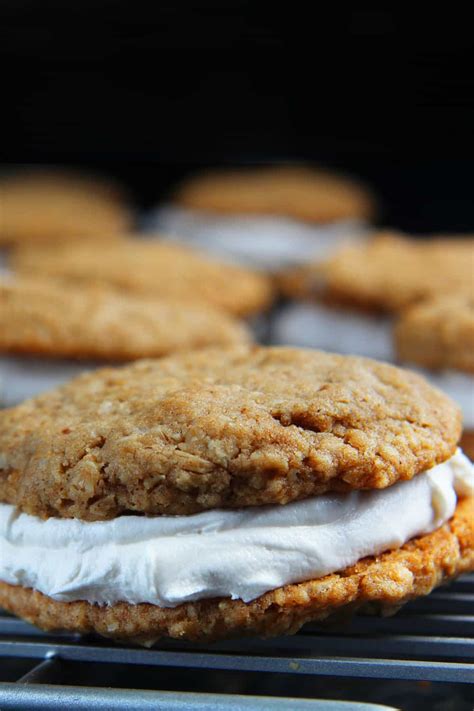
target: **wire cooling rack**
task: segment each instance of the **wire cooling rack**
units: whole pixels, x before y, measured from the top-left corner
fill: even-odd
[[[307,708],[362,709],[378,708],[368,702],[387,703],[421,694],[422,701],[412,708],[428,708],[433,694],[448,694],[460,703],[449,708],[469,709],[474,680],[474,575],[467,575],[452,584],[406,606],[394,617],[358,616],[345,631],[329,631],[309,625],[294,636],[265,640],[227,641],[204,647],[176,641],[166,641],[151,649],[114,645],[97,637],[46,634],[12,616],[0,613],[0,708],[64,709],[74,700],[75,708],[92,710],[110,708],[153,709],[280,709],[295,708],[295,701],[287,696],[310,698]],[[320,699],[338,699],[339,706],[330,704]],[[302,698],[298,698],[298,708],[306,708]],[[350,701],[349,706],[340,704],[342,698]]]

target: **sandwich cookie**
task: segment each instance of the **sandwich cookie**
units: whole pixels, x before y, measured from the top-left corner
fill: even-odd
[[[461,442],[465,453],[474,460],[474,299],[468,295],[454,294],[431,299],[409,309],[402,314],[395,329],[395,339],[399,361],[422,369],[426,377],[458,403],[462,411],[464,430]]]
[[[274,270],[315,258],[324,258],[339,245],[359,240],[367,231],[366,224],[375,214],[375,202],[369,190],[353,179],[333,173],[300,165],[275,166],[216,170],[189,178],[176,191],[171,202],[155,211],[149,218],[149,227],[181,241],[186,241],[205,250],[264,269]]]
[[[147,361],[83,375],[60,388],[0,414],[0,584],[0,605],[45,629],[65,629],[151,644],[162,636],[199,640],[257,634],[267,636],[296,632],[302,624],[367,607],[389,611],[474,567],[473,467],[457,448],[461,424],[456,406],[417,374],[366,359],[293,349],[235,346]]]
[[[431,294],[456,292],[469,293],[473,290],[474,240],[467,238],[440,238],[416,241],[394,233],[379,233],[368,243],[343,247],[324,263],[314,262],[282,273],[279,277],[280,291],[287,297],[295,301],[284,308],[274,324],[274,339],[276,343],[319,347],[394,361],[393,331],[394,321],[399,311]]]
[[[0,399],[4,405],[11,405],[56,385],[83,371],[111,361],[129,361],[144,357],[158,357],[175,352],[214,345],[228,345],[248,342],[250,338],[247,328],[227,314],[206,305],[189,301],[118,293],[110,289],[84,285],[80,288],[66,286],[61,282],[26,279],[0,280]]]

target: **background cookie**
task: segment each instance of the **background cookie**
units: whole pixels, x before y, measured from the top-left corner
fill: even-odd
[[[273,292],[270,282],[266,277],[246,269],[214,261],[190,249],[167,243],[132,240],[120,240],[110,244],[99,246],[77,245],[66,248],[17,250],[12,259],[12,266],[22,273],[61,278],[70,283],[93,283],[109,285],[128,292],[164,297],[179,298],[205,302],[235,314],[245,316],[261,311],[271,304]]]
[[[278,276],[277,282],[281,292],[291,298],[310,299],[317,298],[348,306],[353,306],[374,311],[397,311],[422,299],[453,292],[473,294],[474,242],[473,237],[441,238],[426,240],[416,240],[407,238],[397,233],[383,232],[377,234],[369,241],[343,247],[325,262],[314,262],[281,272]]]
[[[199,303],[121,294],[104,288],[90,287],[72,288],[60,283],[31,280],[0,282],[0,352],[84,359],[131,360],[142,357],[156,357],[176,351],[211,345],[241,343],[249,340],[249,335],[245,327],[226,314]]]
[[[382,488],[414,476],[453,455],[460,433],[460,415],[452,402],[415,374],[367,359],[291,349],[246,346],[197,352],[156,361],[141,361],[125,368],[100,370],[83,376],[56,390],[0,414],[0,499],[35,515],[73,517],[94,520],[111,518],[129,510],[153,514],[187,514],[218,507],[235,507],[288,502],[331,490],[347,491],[353,488]]]
[[[399,360],[403,363],[428,369],[424,371],[428,379],[458,403],[462,412],[464,429],[461,441],[462,449],[474,461],[474,300],[467,295],[453,294],[428,300],[405,311],[401,316],[395,329],[395,341]]]
[[[217,170],[188,179],[175,193],[174,199],[177,204],[187,208],[219,213],[280,215],[313,222],[324,223],[351,218],[366,220],[373,217],[375,210],[374,199],[368,190],[357,181],[325,170],[317,170],[301,165],[283,165],[245,169]]]
[[[131,211],[120,191],[114,185],[93,177],[83,176],[79,174],[37,170],[28,172],[24,171],[2,177],[0,181],[0,245],[60,242],[87,238],[99,241],[130,230],[133,218]]]
[[[474,299],[466,295],[448,295],[424,302],[404,312],[398,321],[395,331],[395,338],[399,359],[403,362],[418,364],[431,369],[452,369],[474,373]]]
[[[342,304],[347,304],[380,311],[397,311],[428,297],[457,292],[473,295],[474,239],[469,237],[455,239],[443,238],[419,241],[407,239],[395,234],[384,233],[368,243],[344,248],[326,262],[321,282],[317,277],[318,288],[322,289],[326,298]],[[313,285],[311,279],[314,274],[310,266],[307,277],[308,292],[312,293]]]

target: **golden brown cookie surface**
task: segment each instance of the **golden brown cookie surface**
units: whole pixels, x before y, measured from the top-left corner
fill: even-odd
[[[87,286],[76,288],[57,282],[24,279],[0,282],[0,352],[85,359],[130,360],[145,357],[156,357],[178,351],[206,346],[248,342],[249,334],[244,326],[226,314],[199,303],[117,293],[106,288]]]
[[[395,233],[381,233],[366,243],[347,246],[341,249],[325,263],[309,264],[283,275],[280,286],[286,295],[294,297],[317,297],[339,304],[362,308],[371,311],[397,312],[424,299],[457,292],[474,296],[474,241],[472,237],[419,240],[409,239]]]
[[[474,299],[466,295],[447,295],[426,301],[405,311],[400,318],[395,330],[395,340],[399,359],[403,362],[416,364],[433,369],[452,369],[474,373]]]
[[[332,490],[345,491],[355,488],[383,488],[401,480],[407,480],[453,455],[460,435],[460,414],[452,401],[415,374],[372,360],[296,349],[238,346],[192,353],[154,361],[141,361],[125,368],[106,369],[87,374],[58,389],[0,413],[0,501],[18,505],[22,510],[42,517],[57,516],[97,520],[111,518],[128,511],[152,514],[190,514],[201,510],[288,502]]]
[[[96,632],[104,636],[150,644],[162,637],[207,641],[231,637],[254,635],[269,637],[296,632],[305,623],[327,620],[331,615],[346,611],[352,613],[365,606],[388,612],[419,596],[428,594],[433,588],[464,572],[474,570],[474,502],[473,498],[460,501],[451,521],[433,533],[413,539],[400,548],[375,557],[366,558],[349,568],[316,580],[286,586],[269,592],[249,603],[227,599],[213,599],[185,604],[175,608],[161,608],[147,604],[130,605],[126,603],[102,607],[84,602],[58,602],[30,589],[19,588],[0,582],[0,605],[9,611],[46,630],[67,630],[84,633]]]
[[[243,268],[213,261],[192,250],[172,244],[154,241],[137,240],[115,240],[113,244],[101,245],[77,245],[66,248],[19,250],[12,258],[13,267],[28,275],[60,278],[76,284],[90,283],[108,285],[127,292],[173,298],[182,298],[205,302],[234,314],[245,316],[258,312],[269,305],[273,295],[269,280],[264,276]]]
[[[307,221],[324,223],[351,218],[370,219],[375,211],[374,201],[369,191],[355,180],[322,170],[316,170],[303,166],[271,166],[269,167],[213,171],[190,179],[182,185],[175,195],[176,202],[184,207],[224,214],[261,214],[285,216]]]
[[[27,173],[23,172],[0,179],[0,245],[13,245],[26,243],[39,244],[68,242],[73,240],[92,239],[96,241],[108,240],[131,229],[132,215],[119,192],[113,186],[96,179],[73,174],[56,172],[35,171]]]

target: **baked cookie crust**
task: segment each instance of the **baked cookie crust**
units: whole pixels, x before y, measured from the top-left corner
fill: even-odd
[[[395,330],[395,339],[399,360],[403,362],[418,364],[431,369],[454,369],[474,374],[474,299],[466,295],[447,296],[426,301],[404,312],[397,323]],[[472,278],[474,282],[474,264]]]
[[[184,182],[174,195],[174,201],[183,207],[223,214],[259,214],[285,216],[310,222],[323,223],[353,218],[366,220],[372,218],[375,212],[375,201],[369,190],[356,180],[327,171],[313,169],[304,166],[292,165],[226,170],[217,170],[195,176]]]
[[[80,288],[68,287],[60,282],[22,279],[0,282],[0,352],[81,359],[126,361],[144,357],[157,357],[178,351],[214,345],[224,345],[249,342],[251,337],[247,328],[229,315],[202,304],[163,298],[155,298],[130,294],[121,294],[105,288],[84,285]]]
[[[80,376],[62,387],[0,413],[0,501],[14,504],[30,514],[98,520],[110,519],[126,512],[186,515],[213,508],[281,504],[330,491],[387,487],[399,480],[407,480],[453,455],[461,433],[461,414],[451,400],[416,374],[368,359],[299,349],[236,346],[227,348],[204,350],[153,361],[140,361],[123,368],[109,368]]]
[[[107,637],[150,645],[162,637],[205,642],[226,638],[255,635],[266,637],[295,633],[304,623],[330,620],[332,615],[349,614],[368,607],[386,614],[396,611],[400,606],[463,573],[474,569],[474,498],[461,500],[451,521],[433,533],[413,539],[402,547],[375,557],[366,558],[351,567],[319,579],[283,587],[269,592],[249,603],[227,599],[213,599],[185,604],[175,608],[161,608],[147,604],[133,605],[122,603],[109,607],[101,607],[81,601],[65,603],[56,601],[30,589],[13,586],[0,582],[0,606],[45,630],[66,630],[83,633],[94,632]]]
[[[106,245],[72,245],[66,248],[20,249],[13,254],[11,260],[14,271],[34,277],[53,277],[64,280],[69,284],[81,284],[90,283],[112,287],[127,292],[157,297],[184,298],[196,302],[200,301],[239,316],[247,316],[260,312],[269,306],[273,297],[273,290],[270,280],[262,274],[239,267],[214,261],[188,248],[164,242],[137,239],[118,240]]]
[[[68,242],[75,240],[92,239],[96,241],[108,240],[131,229],[133,220],[131,212],[122,194],[113,184],[93,177],[83,176],[79,174],[56,171],[35,170],[30,172],[23,171],[12,175],[3,177],[0,181],[0,245],[13,245],[26,243],[41,244]]]

